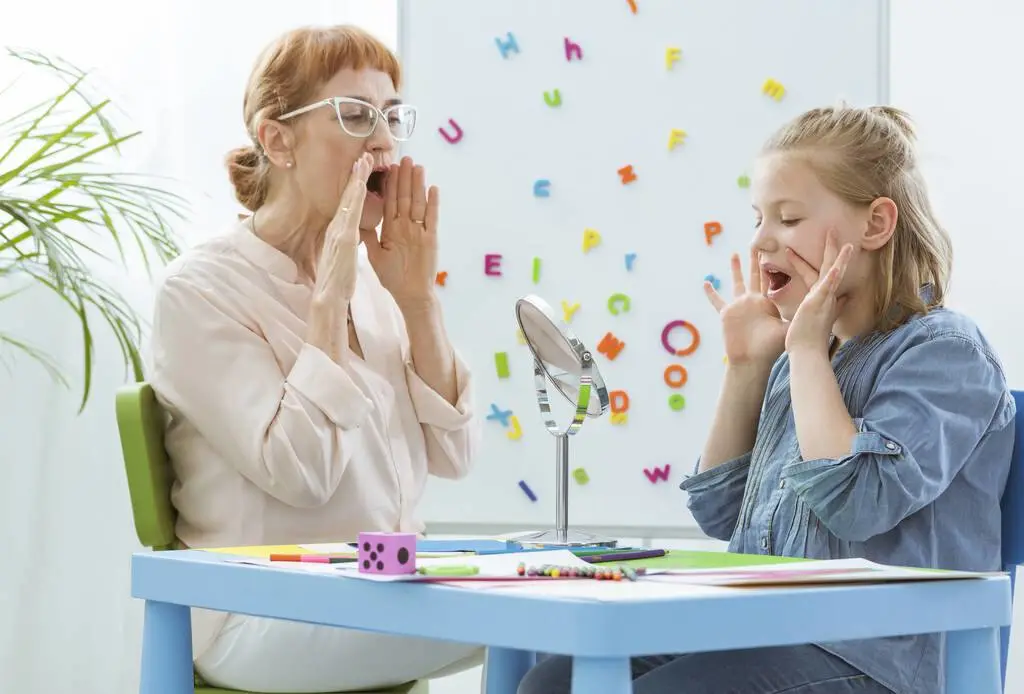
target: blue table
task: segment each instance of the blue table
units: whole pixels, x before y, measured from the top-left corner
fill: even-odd
[[[140,694],[192,694],[193,680],[189,607],[193,607],[489,646],[487,694],[514,694],[518,681],[533,663],[535,651],[574,655],[573,692],[631,693],[629,656],[671,652],[689,652],[854,639],[913,633],[948,632],[948,694],[999,694],[1001,690],[999,658],[999,628],[1011,620],[1010,586],[1008,577],[896,584],[779,589],[748,589],[659,599],[610,602],[517,595],[509,591],[468,590],[442,585],[373,582],[312,573],[290,572],[226,561],[227,556],[200,551],[139,552],[132,557],[132,596],[146,600]]]

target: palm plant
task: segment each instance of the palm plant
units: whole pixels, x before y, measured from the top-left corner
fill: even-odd
[[[94,360],[93,326],[97,320],[104,322],[116,337],[126,370],[142,380],[142,324],[128,300],[95,271],[99,262],[115,263],[127,271],[129,257],[139,258],[149,274],[154,260],[164,264],[180,252],[171,225],[172,218],[185,219],[185,198],[160,188],[137,174],[120,172],[115,167],[124,144],[142,133],[119,134],[108,116],[111,100],[94,98],[87,89],[85,73],[62,60],[31,51],[8,49],[9,56],[60,80],[56,94],[30,108],[0,120],[0,301],[8,300],[30,286],[40,286],[55,294],[77,319],[81,331],[84,366],[80,412],[88,404]],[[44,350],[29,343],[6,326],[0,325],[0,353],[26,355],[43,366],[55,381],[67,386],[69,382],[54,359]],[[0,108],[3,104],[6,89],[0,91]]]

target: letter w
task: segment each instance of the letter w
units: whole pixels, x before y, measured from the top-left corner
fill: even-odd
[[[660,468],[656,467],[652,470],[645,468],[644,473],[651,483],[656,483],[659,479],[663,481],[668,481],[669,473],[671,465],[667,464]]]

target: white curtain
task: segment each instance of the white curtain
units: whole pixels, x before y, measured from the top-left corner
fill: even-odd
[[[81,340],[73,317],[45,293],[33,292],[15,301],[0,302],[0,327],[47,349],[73,378],[71,391],[53,384],[41,369],[22,358],[0,373],[0,692],[73,692],[77,694],[126,694],[137,690],[142,604],[129,597],[129,557],[140,548],[134,532],[113,408],[113,394],[124,378],[115,341],[101,329],[96,329],[97,357],[91,405],[77,416],[81,366]],[[356,23],[395,46],[395,2],[378,0],[233,0],[229,2],[96,0],[86,3],[59,0],[50,2],[5,3],[0,28],[0,46],[29,47],[60,56],[82,68],[96,70],[92,86],[111,98],[123,115],[123,126],[145,132],[126,151],[125,169],[172,177],[182,184],[192,203],[192,220],[178,230],[188,244],[203,239],[233,220],[238,211],[221,162],[226,150],[247,143],[240,114],[246,76],[259,49],[279,32],[301,24]],[[0,95],[0,118],[17,114],[41,94],[21,63],[0,59],[0,89],[23,72],[22,88]],[[132,291],[141,315],[150,318],[151,283],[140,266],[117,282]]]

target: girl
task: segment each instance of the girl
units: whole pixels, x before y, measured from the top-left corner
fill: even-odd
[[[753,187],[756,230],[746,280],[738,256],[732,257],[733,299],[729,304],[706,282],[705,292],[721,318],[728,364],[711,431],[694,473],[682,483],[693,516],[707,535],[729,541],[729,551],[826,559],[862,557],[884,564],[970,570],[997,570],[1000,565],[1000,502],[1011,458],[1015,409],[999,360],[973,321],[943,307],[951,266],[951,240],[936,220],[917,166],[913,131],[906,113],[887,107],[843,107],[814,109],[788,123],[768,141],[759,159]],[[935,694],[943,692],[943,635],[933,634],[834,643],[635,659],[635,692],[646,694],[680,694],[807,692],[818,694]],[[526,678],[520,692],[568,692],[571,665],[559,658],[545,660]]]

